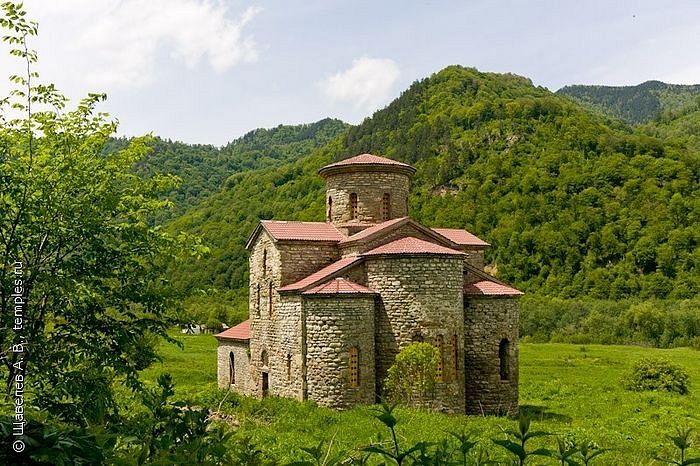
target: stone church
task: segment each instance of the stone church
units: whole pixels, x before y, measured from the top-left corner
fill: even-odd
[[[338,408],[374,403],[381,397],[383,382],[399,350],[413,342],[430,342],[439,352],[434,408],[446,412],[476,414],[515,414],[518,409],[518,333],[520,292],[484,272],[484,250],[490,245],[466,230],[426,227],[408,217],[410,181],[416,169],[409,165],[367,153],[325,166],[318,171],[326,183],[326,222],[307,222],[262,220],[248,239],[250,278],[249,320],[218,334],[218,385],[256,398],[271,395],[314,401],[322,405]]]

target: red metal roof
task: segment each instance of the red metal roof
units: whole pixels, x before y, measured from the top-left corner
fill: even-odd
[[[440,228],[432,228],[432,230],[454,242],[461,245],[474,246],[489,246],[489,244],[471,233],[462,229]]]
[[[346,268],[351,266],[361,260],[361,258],[357,256],[349,256],[333,263],[299,281],[285,286],[279,289],[279,291],[299,291],[311,286],[330,277],[334,274],[339,272]]]
[[[376,233],[399,223],[408,221],[410,217],[402,217],[390,220],[374,225],[346,238],[340,242],[343,243],[359,240],[366,238]]]
[[[292,240],[319,241],[338,242],[346,237],[330,223],[320,222],[283,221],[271,220],[262,220],[261,224],[266,231],[274,238],[278,240]]]
[[[247,320],[214,336],[218,339],[229,340],[250,340],[250,322],[251,321]]]
[[[401,162],[367,153],[364,153],[341,161],[324,166],[321,170],[324,170],[329,168],[350,165],[361,165],[365,164],[380,165],[386,165],[401,166],[413,169],[413,167],[407,164]]]
[[[371,255],[392,254],[432,254],[455,255],[461,255],[465,253],[413,237],[405,237],[381,246],[363,254],[363,256]]]
[[[304,295],[315,294],[375,294],[375,291],[356,283],[341,277],[329,281],[303,292]]]
[[[484,280],[474,283],[464,285],[464,294],[472,296],[518,296],[523,295],[523,292],[508,286],[487,280]]]

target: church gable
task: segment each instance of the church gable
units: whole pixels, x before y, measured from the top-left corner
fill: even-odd
[[[459,245],[451,241],[445,237],[407,217],[389,221],[374,226],[352,236],[340,242],[339,246],[343,256],[350,254],[360,254],[383,245],[402,238],[413,237],[452,249],[460,249]]]

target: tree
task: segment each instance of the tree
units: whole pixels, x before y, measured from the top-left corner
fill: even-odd
[[[412,343],[402,349],[396,357],[394,364],[389,368],[388,375],[384,387],[390,399],[411,406],[425,406],[433,397],[433,393],[437,380],[436,376],[439,359],[438,349],[427,343]]]
[[[118,126],[95,108],[106,96],[91,93],[72,110],[67,110],[68,101],[51,85],[38,84],[34,68],[38,55],[28,47],[28,39],[37,34],[37,24],[27,20],[20,4],[4,3],[0,24],[8,33],[2,39],[12,47],[11,54],[21,60],[26,74],[10,78],[16,87],[0,106],[0,354],[6,398],[15,391],[20,380],[33,405],[47,410],[53,418],[80,426],[108,421],[118,415],[113,390],[115,381],[138,391],[141,387],[137,372],[154,359],[153,336],[168,338],[166,330],[171,323],[167,312],[178,300],[162,273],[167,263],[184,251],[203,253],[202,245],[186,236],[174,236],[148,224],[148,217],[168,204],[158,195],[177,181],[173,176],[154,175],[146,179],[135,174],[132,167],[149,152],[148,138],[135,138],[124,149],[105,154],[103,148]]]

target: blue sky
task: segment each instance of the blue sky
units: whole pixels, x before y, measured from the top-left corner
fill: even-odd
[[[451,64],[472,66],[484,71],[511,72],[529,77],[534,83],[555,90],[569,83],[628,85],[655,79],[676,83],[700,83],[700,1],[337,1],[331,0],[281,1],[147,0],[30,0],[25,2],[31,16],[40,22],[40,36],[33,44],[40,56],[42,79],[53,82],[75,100],[89,91],[105,91],[109,97],[103,108],[120,121],[120,134],[135,135],[150,133],[183,141],[221,145],[255,128],[315,121],[330,115],[355,124],[398,96],[410,84]],[[5,56],[0,61],[3,70],[12,68]]]

